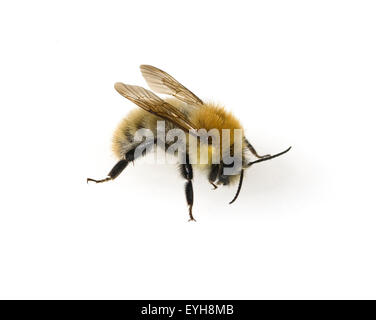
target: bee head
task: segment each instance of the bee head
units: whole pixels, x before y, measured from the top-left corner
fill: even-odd
[[[289,148],[277,154],[273,155],[269,155],[261,158],[255,161],[250,162],[245,165],[241,170],[239,174],[233,175],[233,177],[235,177],[239,176],[239,180],[238,187],[236,194],[232,201],[229,203],[231,204],[236,200],[241,190],[244,174],[244,170],[250,167],[254,164],[258,163],[275,158],[284,154],[288,152],[291,148],[290,146]],[[227,182],[231,181],[229,180],[231,179],[227,176],[221,179],[223,179]]]
[[[240,162],[235,161],[230,164],[227,164],[223,162],[220,164],[217,183],[221,185],[233,185],[237,181],[242,170],[241,163],[242,162]]]

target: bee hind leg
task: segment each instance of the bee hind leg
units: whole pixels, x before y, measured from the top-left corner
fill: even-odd
[[[129,161],[124,159],[116,163],[116,164],[108,174],[106,178],[98,180],[89,178],[87,178],[87,183],[90,181],[97,183],[101,183],[112,180],[119,176],[124,169],[126,168],[129,163]]]
[[[151,150],[151,146],[155,143],[156,143],[156,140],[152,141],[147,141],[140,144],[136,147],[133,148],[127,152],[122,160],[118,161],[112,169],[108,174],[106,178],[100,180],[90,179],[92,178],[87,178],[87,183],[90,181],[97,183],[102,183],[108,181],[113,180],[118,177],[121,173],[128,165],[131,161],[134,165],[134,160],[135,160],[139,157],[144,155]],[[143,148],[139,149],[143,152],[136,152],[137,148],[140,147],[141,145]]]

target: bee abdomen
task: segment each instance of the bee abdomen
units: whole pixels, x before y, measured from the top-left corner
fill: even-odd
[[[119,159],[123,158],[130,149],[135,147],[138,143],[134,141],[134,137],[136,134],[137,130],[144,129],[149,129],[156,138],[157,134],[157,121],[165,121],[161,118],[156,116],[141,109],[134,109],[121,121],[114,133],[113,138],[112,148],[115,155]],[[176,128],[169,120],[164,122],[166,132],[171,129]]]

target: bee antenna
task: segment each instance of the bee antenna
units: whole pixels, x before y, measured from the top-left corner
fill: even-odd
[[[279,153],[274,155],[268,156],[252,162],[249,162],[246,167],[249,167],[254,164],[257,163],[273,159],[274,158],[278,157],[288,152],[291,148],[291,145],[290,147],[282,152]]]
[[[235,196],[231,202],[228,203],[231,204],[237,199],[237,198],[241,190],[243,179],[244,174],[244,170],[242,169],[241,171],[238,187],[237,191]]]

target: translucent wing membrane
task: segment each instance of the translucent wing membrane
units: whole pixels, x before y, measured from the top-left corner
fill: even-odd
[[[141,65],[140,69],[149,87],[154,91],[158,93],[171,95],[184,102],[195,105],[201,105],[203,104],[202,100],[181,84],[175,79],[167,73],[155,67],[148,65]]]
[[[164,119],[172,122],[182,129],[188,131],[191,129],[197,129],[182,112],[170,104],[166,102],[152,92],[148,90],[138,86],[128,85],[117,82],[114,87],[117,91],[123,96],[131,101],[143,109],[151,113]]]

